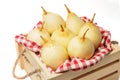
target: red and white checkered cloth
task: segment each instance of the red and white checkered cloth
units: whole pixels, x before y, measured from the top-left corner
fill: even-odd
[[[87,68],[96,64],[102,59],[103,59],[105,55],[109,53],[112,49],[111,48],[111,35],[109,31],[105,30],[102,28],[98,26],[102,34],[102,40],[100,45],[98,49],[95,53],[95,54],[91,59],[87,60],[80,59],[76,57],[72,58],[71,60],[67,60],[62,64],[55,70],[53,70],[49,67],[47,67],[50,72],[55,73],[62,72],[70,70],[82,70]],[[42,46],[43,45],[38,45],[37,43],[33,42],[30,41],[26,39],[26,35],[20,34],[21,35],[16,35],[15,37],[15,41],[20,44],[24,46],[30,50],[34,52],[39,52],[41,50]],[[91,20],[84,16],[82,17],[81,18],[86,22]],[[42,23],[40,20],[35,27],[40,27]],[[96,25],[98,24],[96,23],[95,23]]]

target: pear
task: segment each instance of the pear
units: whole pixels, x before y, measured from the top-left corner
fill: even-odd
[[[58,28],[56,31],[54,31],[51,37],[51,39],[62,45],[66,48],[67,48],[69,41],[75,36],[71,31],[66,28],[63,28],[62,24],[59,30]]]
[[[41,7],[44,13],[42,16],[43,23],[44,21],[45,23],[43,27],[43,28],[49,32],[51,34],[60,27],[58,26],[60,25],[65,26],[65,22],[63,18],[59,15],[55,13],[51,12],[47,12],[43,7]]]
[[[90,39],[94,44],[96,50],[98,48],[102,39],[102,35],[99,28],[94,24],[93,23],[94,18],[95,16],[95,12],[94,15],[91,21],[86,22],[81,28],[79,34],[81,37],[83,35],[87,28],[88,29],[90,30],[87,32],[85,37]]]
[[[68,15],[66,21],[66,27],[72,32],[77,35],[78,34],[81,27],[85,22],[73,12],[71,12],[69,8],[65,5],[66,9],[68,13]]]
[[[41,58],[44,63],[48,66],[55,70],[56,69],[63,63],[65,63],[63,62],[69,58],[68,55],[66,48],[52,40],[49,41],[45,44],[43,46],[41,50]]]
[[[43,29],[43,26],[44,22],[41,27],[37,28],[35,28],[27,34],[27,39],[31,41],[35,42],[39,45],[43,45],[45,43],[41,37],[40,36],[44,37],[44,38],[47,42],[50,38],[50,35],[47,31]]]
[[[68,53],[71,58],[76,57],[80,58],[81,59],[90,59],[94,54],[95,51],[94,44],[91,42],[92,41],[87,38],[85,38],[86,33],[88,30],[88,28],[82,37],[78,36],[77,36],[72,39],[71,40],[68,45],[68,49],[67,47],[68,51]]]

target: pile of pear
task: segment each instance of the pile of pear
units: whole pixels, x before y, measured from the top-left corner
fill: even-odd
[[[95,51],[99,46],[102,39],[102,35],[98,27],[94,24],[93,23],[95,15],[95,13],[93,17],[90,21],[86,22],[84,22],[80,17],[73,12],[65,5],[66,11],[67,9],[68,15],[66,21],[58,14],[51,12],[46,11],[43,7],[41,7],[43,11],[42,20],[42,26],[34,28],[34,29],[27,34],[27,39],[31,41],[35,42],[39,45],[41,45],[43,46],[40,53],[41,54],[41,58],[45,64],[55,70],[56,69],[68,59],[71,59],[75,57],[82,59],[86,59],[87,60],[91,58],[94,55]]]

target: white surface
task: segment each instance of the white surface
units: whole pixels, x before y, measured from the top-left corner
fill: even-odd
[[[14,62],[16,58],[16,53],[14,41],[14,37],[16,34],[25,33],[26,33],[33,28],[34,25],[40,20],[41,20],[42,14],[41,6],[44,6],[45,9],[53,12],[58,13],[66,19],[67,14],[64,4],[67,4],[70,9],[80,16],[86,16],[90,18],[91,18],[94,12],[97,14],[95,18],[95,22],[97,22],[99,26],[100,26],[110,31],[111,31],[112,36],[112,40],[116,40],[120,42],[120,4],[120,0],[78,0],[58,0],[55,1],[51,0],[0,0],[0,52],[1,50],[0,55],[0,80],[15,80],[12,76],[12,69]],[[22,73],[18,66],[17,73],[19,75],[23,75],[24,73],[23,71]],[[25,79],[28,80],[29,80],[29,78]]]

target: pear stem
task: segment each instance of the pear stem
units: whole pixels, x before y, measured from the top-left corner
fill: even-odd
[[[93,23],[96,13],[95,12],[92,18],[91,23]]]
[[[85,38],[85,36],[87,32],[89,29],[89,27],[85,32],[82,37],[83,41]]]
[[[41,39],[45,42],[47,42],[47,41],[44,37],[40,35]]]
[[[45,7],[41,6],[41,7],[43,11],[45,16],[47,13],[47,11],[43,8]]]
[[[68,13],[71,13],[70,9],[68,8],[66,4],[64,4],[65,7]]]
[[[63,31],[64,33],[64,29],[62,25],[60,25],[62,33]]]

